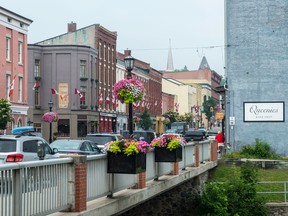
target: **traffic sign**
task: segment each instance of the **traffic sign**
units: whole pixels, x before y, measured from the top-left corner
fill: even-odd
[[[221,120],[225,118],[224,117],[225,114],[221,112],[216,112],[215,117],[217,120]]]

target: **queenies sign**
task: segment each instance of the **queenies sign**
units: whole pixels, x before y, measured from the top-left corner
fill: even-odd
[[[285,103],[283,102],[245,102],[243,103],[244,117],[244,122],[284,122],[285,120]]]

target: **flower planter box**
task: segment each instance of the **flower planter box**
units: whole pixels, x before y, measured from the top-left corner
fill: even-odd
[[[115,154],[108,151],[107,154],[107,173],[129,174],[135,174],[140,173],[146,171],[146,154],[142,154],[132,155],[128,156],[122,153],[119,153]]]
[[[156,147],[155,148],[155,162],[175,162],[182,161],[182,147],[175,149],[171,151],[166,148]]]

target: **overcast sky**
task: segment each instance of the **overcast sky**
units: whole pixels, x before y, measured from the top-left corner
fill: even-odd
[[[125,0],[84,0],[80,1],[72,0],[1,0],[1,6],[34,21],[29,28],[28,37],[28,42],[33,43],[41,41],[67,32],[67,23],[73,22],[77,23],[77,29],[94,24],[100,24],[109,30],[118,32],[117,47],[117,51],[122,52],[127,48],[132,50],[132,56],[138,59],[148,63],[157,70],[165,70],[167,66],[167,62],[169,43],[169,38],[171,41],[174,69],[181,69],[187,66],[189,70],[197,70],[204,54],[211,69],[223,76],[224,72],[224,0]]]

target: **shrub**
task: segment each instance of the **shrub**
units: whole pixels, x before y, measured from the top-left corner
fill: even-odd
[[[256,138],[255,143],[255,145],[248,145],[244,146],[237,152],[227,153],[229,154],[224,155],[224,158],[234,158],[232,159],[239,158],[249,158],[268,159],[281,159],[281,156],[277,155],[271,148],[269,144],[265,141]]]
[[[192,196],[191,202],[196,209],[197,215],[203,215],[224,216],[228,215],[237,216],[264,216],[268,214],[268,208],[265,206],[263,201],[256,197],[256,184],[258,175],[256,166],[249,162],[245,162],[241,167],[240,173],[235,171],[234,175],[232,175],[228,180],[221,183],[219,182],[209,182],[203,186],[202,194],[197,196]]]

